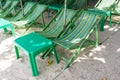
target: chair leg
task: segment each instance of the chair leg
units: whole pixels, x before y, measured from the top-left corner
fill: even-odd
[[[97,48],[98,44],[98,39],[99,41],[98,36],[98,28],[97,27],[95,28],[96,34],[96,45],[95,45]]]
[[[17,46],[14,46],[16,54],[16,58],[19,59],[19,52]]]
[[[5,33],[6,32],[9,31],[5,28],[3,28]]]
[[[84,43],[85,42],[81,43],[80,47],[76,50],[68,61],[66,59],[67,63],[64,68],[64,69],[68,68],[73,61],[78,55],[80,53],[81,49],[84,44]]]
[[[45,27],[45,23],[43,13],[42,14],[42,19],[43,27]]]
[[[67,62],[67,63],[64,68],[64,70],[70,66],[70,65],[77,56],[77,55],[80,53],[76,51]]]
[[[84,40],[79,47],[73,54],[69,60],[67,61],[66,59],[67,63],[64,68],[64,69],[68,68],[73,61],[78,55],[81,51],[81,49],[85,43],[87,41],[85,40]]]
[[[29,54],[28,56],[30,63],[30,64],[32,71],[32,75],[35,76],[39,75],[39,72],[38,71],[36,62],[35,57],[34,55]]]
[[[105,21],[104,22],[105,18],[103,17],[101,21],[100,27],[100,31],[104,31],[104,27]]]
[[[53,47],[53,53],[56,60],[57,65],[59,62],[58,56],[54,46]]]
[[[110,23],[109,24],[111,28],[112,26],[112,15],[110,11]]]
[[[111,17],[110,18],[110,23],[109,21],[110,28],[112,25],[112,14],[109,10],[107,13],[107,16]]]

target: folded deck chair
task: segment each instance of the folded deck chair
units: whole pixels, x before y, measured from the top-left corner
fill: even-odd
[[[3,6],[0,10],[0,12],[2,12],[6,10],[10,5],[12,2],[12,0],[7,0]]]
[[[36,4],[35,2],[26,2],[24,8],[24,14],[23,16],[23,11],[21,10],[12,17],[8,18],[6,18],[7,20],[12,21],[17,21],[21,19],[30,14],[30,13],[34,8]]]
[[[99,0],[95,6],[95,9],[92,10],[94,10],[101,13],[106,13],[106,16],[109,17],[110,17],[110,23],[109,23],[111,27],[112,25],[112,20],[111,13],[112,11],[115,7],[117,3],[117,1],[115,0]]]
[[[13,0],[10,7],[6,10],[5,11],[0,13],[0,18],[4,18],[11,13],[14,8],[18,5],[19,1],[20,0]]]
[[[64,48],[69,50],[74,49],[75,49],[75,50],[69,59],[67,59],[64,57],[62,57],[63,61],[64,59],[66,63],[65,68],[65,69],[70,66],[70,65],[75,58],[77,57],[80,52],[81,49],[86,42],[89,41],[96,46],[98,45],[98,31],[97,26],[101,20],[105,15],[92,12],[84,11],[80,11],[82,12],[77,15],[81,16],[76,19],[78,20],[75,20],[75,24],[74,24],[75,26],[71,29],[73,30],[68,31],[67,34],[64,35],[59,38],[53,40],[54,43]],[[95,31],[96,36],[96,40],[94,44],[91,40],[88,40],[89,36]]]
[[[11,21],[12,24],[15,25],[16,28],[20,28],[24,27],[25,28],[26,26],[27,30],[26,28],[27,31],[30,27],[39,17],[40,15],[44,16],[42,15],[45,10],[46,10],[48,6],[47,5],[37,4],[36,3],[35,9],[30,13],[32,14],[30,14],[21,20],[19,21]]]
[[[49,24],[42,30],[44,31],[39,32],[40,34],[49,38],[53,38],[57,37],[64,31],[64,27],[66,27],[72,20],[75,16],[77,12],[76,10],[67,9],[66,14],[66,26],[64,23],[64,9],[62,9],[59,14],[60,15],[56,15],[50,22],[51,23],[47,23]]]

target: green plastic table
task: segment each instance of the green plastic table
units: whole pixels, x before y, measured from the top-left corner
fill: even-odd
[[[15,35],[15,34],[13,26],[10,22],[2,18],[0,18],[0,28],[3,28],[5,32],[7,32],[7,28],[8,26],[11,30],[14,37]]]
[[[32,73],[33,76],[37,76],[39,74],[38,71],[36,63],[35,57],[42,52],[43,52],[51,48],[52,50],[53,48],[54,56],[55,58],[57,63],[59,63],[58,57],[56,51],[54,47],[54,45],[52,41],[34,32],[30,33],[21,37],[18,38],[14,40],[15,46],[16,56],[18,60],[19,56],[18,47],[22,49],[27,53],[30,64],[31,65]]]

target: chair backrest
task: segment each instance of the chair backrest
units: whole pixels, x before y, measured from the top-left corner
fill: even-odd
[[[12,1],[13,0],[7,0],[5,4],[4,4],[2,8],[3,10],[7,9],[10,5]]]
[[[99,0],[95,6],[95,8],[102,10],[107,10],[105,11],[112,10],[113,6],[114,8],[116,4],[116,0]]]
[[[113,9],[112,13],[119,15],[120,13],[120,0],[119,0],[115,2],[117,2],[117,3],[116,7]]]
[[[59,34],[63,31],[64,27],[68,25],[72,20],[75,15],[76,15],[77,11],[75,10],[67,9],[66,14],[66,25],[63,23],[65,23],[64,18],[65,17],[64,14],[64,9],[62,9],[62,10],[58,16],[57,15],[56,19],[53,20],[55,21],[50,22],[52,23],[48,25],[48,27],[44,30],[44,34],[46,32],[47,35],[45,36],[50,37],[58,37]],[[50,36],[47,36],[48,35]]]
[[[34,8],[36,4],[37,3],[31,2],[26,2],[25,6],[24,7],[24,14],[23,16],[23,11],[21,9],[20,12],[19,12],[10,20],[19,20],[23,18],[25,16],[30,14],[30,13]]]
[[[30,14],[24,18],[23,17],[23,22],[24,20],[28,22],[26,23],[31,23],[35,21],[37,19],[38,19],[39,16],[46,10],[48,6],[47,5],[37,4],[34,9],[31,13],[32,14]]]
[[[2,17],[6,17],[7,15],[11,13],[14,8],[15,7],[16,7],[19,2],[18,0],[13,0],[11,5],[2,15]]]
[[[20,0],[12,0],[11,6],[7,9],[12,9],[18,5],[19,1]]]
[[[76,20],[75,25],[72,30],[71,30],[66,34],[65,35],[60,37],[61,38],[56,39],[55,42],[59,44],[65,48],[69,48],[67,49],[72,48],[73,48],[79,45],[81,41],[87,37],[91,30],[93,30],[96,26],[97,28],[97,25],[100,21],[103,16],[104,15],[100,15],[99,13],[99,15],[96,13],[94,13],[86,11],[82,11],[82,13],[80,13],[80,17]]]

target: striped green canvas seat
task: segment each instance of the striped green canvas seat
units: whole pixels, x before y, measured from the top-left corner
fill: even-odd
[[[112,13],[115,14],[120,15],[120,0],[116,2],[118,3],[117,4],[115,8]]]
[[[8,7],[9,9],[9,7],[12,2],[12,0],[7,0],[3,6],[1,10],[0,8],[0,12],[1,12],[7,9]]]
[[[95,8],[100,9],[98,10],[110,11],[114,8],[116,4],[116,0],[99,0],[97,4],[96,3]]]
[[[46,27],[43,31],[39,32],[40,34],[49,38],[51,38],[58,37],[63,30],[64,26],[65,28],[64,21],[65,23],[64,18],[64,10],[63,8],[61,12],[60,10],[60,14],[56,17],[53,19],[52,20]],[[66,26],[69,24],[76,14],[78,12],[75,10],[67,9],[66,14]]]
[[[93,8],[92,10],[99,13],[105,13],[106,14],[106,18],[109,17],[110,19],[109,25],[112,26],[112,14],[111,13],[114,9],[117,3],[117,0],[99,0],[95,6],[94,10]]]
[[[10,14],[14,8],[18,5],[19,1],[20,0],[13,0],[10,7],[6,10],[5,11],[0,13],[0,17],[3,18]]]
[[[98,41],[98,33],[97,26],[101,19],[102,19],[103,15],[101,13],[101,15],[96,13],[85,11],[81,11],[83,12],[79,13],[80,17],[76,20],[75,25],[72,30],[71,29],[68,33],[61,37],[53,40],[55,44],[56,44],[66,49],[72,49],[77,48],[75,52],[72,53],[74,54],[70,57],[71,58],[66,60],[63,56],[62,59],[64,59],[67,63],[65,67],[65,68],[69,67],[70,63],[74,60],[75,56],[76,58],[77,56],[80,52],[80,50],[86,42],[91,34],[92,34],[93,31],[96,31],[96,39],[95,43],[97,43],[94,45],[97,45]]]
[[[26,2],[24,8],[24,14],[23,16],[23,11],[21,9],[17,14],[16,12],[15,16],[8,18],[5,19],[12,21],[16,21],[21,19],[26,16],[30,14],[30,13],[34,8],[36,4],[37,3],[31,2]]]
[[[27,29],[38,19],[41,14],[42,16],[42,13],[46,10],[48,6],[47,5],[37,4],[36,5],[35,9],[30,13],[32,14],[30,14],[19,21],[13,21],[12,24],[15,25],[16,28],[20,28],[25,27],[23,28],[27,27]]]

